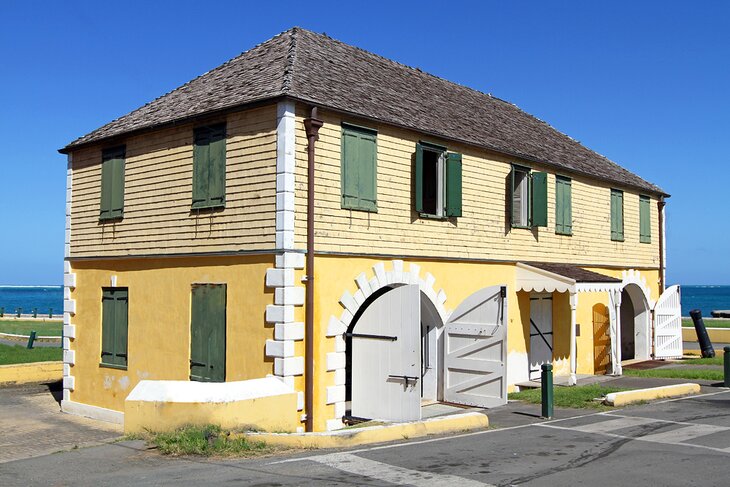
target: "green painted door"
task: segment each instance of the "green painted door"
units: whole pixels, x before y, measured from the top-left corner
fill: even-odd
[[[190,376],[191,380],[214,382],[225,382],[226,336],[226,284],[195,284],[192,288],[191,319],[191,339]]]

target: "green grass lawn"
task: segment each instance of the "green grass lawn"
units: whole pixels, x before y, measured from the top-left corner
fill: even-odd
[[[25,345],[19,346],[15,346],[0,344],[0,365],[2,365],[48,361],[58,361],[62,360],[63,349],[59,347],[39,347],[28,350]]]
[[[730,328],[730,319],[703,319],[704,323],[706,327],[711,328]],[[694,328],[693,321],[689,318],[682,318],[682,326]]]
[[[38,336],[61,336],[63,324],[62,321],[51,321],[47,322],[15,320],[4,320],[0,319],[0,332],[7,333],[25,335],[29,335],[31,331],[36,331]]]
[[[232,438],[218,426],[208,425],[203,427],[193,426],[184,427],[172,432],[148,433],[142,436],[147,442],[156,446],[163,455],[231,456],[247,457],[271,453],[281,448],[272,447],[262,442],[252,441],[246,438],[238,436]]]
[[[623,369],[623,374],[627,376],[654,378],[671,378],[695,380],[723,381],[724,377],[722,370],[716,370],[704,369],[697,367],[691,368],[660,368],[641,370],[626,368]]]
[[[554,406],[566,408],[581,408],[604,409],[611,408],[598,401],[593,401],[594,398],[599,398],[607,394],[621,391],[626,389],[596,385],[587,385],[585,386],[563,387],[559,386],[554,388]],[[541,404],[541,389],[529,389],[522,391],[509,394],[508,398],[511,400],[520,400],[535,404]]]

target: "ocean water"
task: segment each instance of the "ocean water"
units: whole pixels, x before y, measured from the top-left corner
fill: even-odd
[[[695,285],[697,286],[684,285],[686,286],[681,286],[682,316],[689,316],[689,311],[693,309],[701,309],[703,317],[711,317],[711,310],[730,310],[730,286]]]
[[[53,308],[55,314],[61,314],[63,306],[63,286],[0,286],[0,307],[4,307],[6,314],[13,314],[18,307],[23,308],[23,313],[31,313],[33,308],[37,308],[40,315],[48,312],[49,308]],[[720,286],[686,285],[681,287],[682,295],[682,316],[689,316],[689,311],[693,309],[700,309],[704,317],[710,317],[710,311],[719,309],[730,310],[730,286]]]
[[[47,314],[52,307],[54,315],[58,315],[62,314],[63,308],[63,286],[0,286],[0,308],[4,308],[5,314],[14,314],[17,308],[22,308],[22,314],[32,313],[33,308],[38,308],[38,314]]]

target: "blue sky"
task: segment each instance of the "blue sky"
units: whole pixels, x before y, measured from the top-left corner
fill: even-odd
[[[730,2],[584,2],[493,1],[436,3],[364,2],[196,2],[179,0],[167,2],[38,2],[3,0],[0,7],[0,284],[53,284],[62,282],[65,173],[65,157],[55,151],[70,141],[168,91],[296,24],[451,80],[506,99],[672,193],[668,206],[668,281],[686,284],[730,284],[728,199],[727,142],[730,131]]]

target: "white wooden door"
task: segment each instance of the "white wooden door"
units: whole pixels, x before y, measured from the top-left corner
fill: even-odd
[[[529,361],[529,376],[530,380],[540,380],[541,374],[541,365],[544,363],[551,363],[553,359],[553,334],[552,311],[552,296],[548,294],[543,295],[532,295],[530,299],[530,338]]]
[[[421,352],[420,292],[418,284],[394,288],[375,300],[362,314],[352,330],[352,415],[356,417],[392,421],[404,421],[419,420],[421,416],[420,400],[421,396]]]
[[[654,333],[654,353],[656,359],[682,358],[683,354],[682,329],[681,316],[681,297],[679,285],[675,285],[666,289],[659,298],[656,303],[653,311]]]
[[[493,407],[506,404],[507,400],[506,389],[506,287],[495,286],[482,289],[471,295],[461,303],[451,315],[445,326],[444,333],[444,401],[481,407]]]

